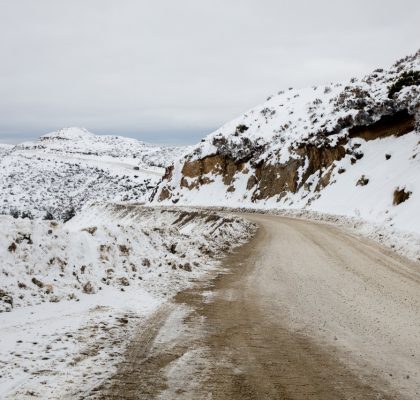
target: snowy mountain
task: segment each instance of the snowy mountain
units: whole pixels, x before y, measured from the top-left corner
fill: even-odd
[[[100,135],[95,135],[84,128],[70,127],[41,136],[39,140],[34,142],[27,142],[16,146],[16,150],[22,150],[26,151],[35,150],[59,155],[80,157],[84,159],[90,159],[95,157],[108,158],[114,161],[119,160],[143,167],[154,166],[162,168],[167,166],[181,153],[185,151],[185,147],[166,147],[149,144],[130,138],[120,136]]]
[[[116,136],[97,136],[82,128],[68,128],[42,136],[38,141],[23,143],[13,147],[0,146],[0,212],[6,214],[65,219],[84,206],[99,201],[126,201],[143,202],[149,197],[151,189],[155,187],[164,171],[163,167],[168,165],[187,149],[180,147],[166,147],[150,145],[133,139]]]
[[[155,203],[287,209],[304,209],[356,217],[408,231],[420,233],[420,52],[398,61],[389,69],[378,69],[361,79],[353,78],[350,82],[300,89],[289,88],[271,96],[264,103],[218,129],[169,167],[153,198]]]

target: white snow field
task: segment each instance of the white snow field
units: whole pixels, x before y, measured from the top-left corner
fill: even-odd
[[[9,216],[0,216],[0,256],[1,262],[0,277],[0,399],[52,398],[82,398],[85,390],[90,390],[113,372],[132,333],[155,311],[179,291],[218,267],[218,256],[242,243],[250,237],[254,228],[252,224],[237,217],[206,212],[155,209],[116,204],[90,207],[68,222],[16,219]]]

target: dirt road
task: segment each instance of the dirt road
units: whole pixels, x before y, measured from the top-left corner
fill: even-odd
[[[420,399],[420,266],[398,257],[372,243],[351,237],[328,225],[273,216],[253,214],[245,216],[259,224],[260,228],[255,238],[224,261],[225,268],[208,282],[198,282],[195,288],[179,294],[174,303],[161,309],[141,331],[128,350],[125,362],[121,364],[117,374],[92,394],[92,398],[121,399],[335,399]]]

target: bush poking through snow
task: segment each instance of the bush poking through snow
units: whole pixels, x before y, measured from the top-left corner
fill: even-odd
[[[389,87],[388,92],[388,96],[389,98],[393,98],[394,94],[395,94],[402,90],[404,87],[409,86],[416,85],[420,85],[420,71],[404,71],[393,84]]]
[[[127,277],[121,277],[119,280],[121,285],[124,286],[129,286],[130,284],[130,283]]]
[[[249,129],[245,124],[239,124],[236,128],[235,132],[239,134],[239,133],[243,133]]]
[[[92,235],[94,235],[97,230],[97,227],[89,227],[82,230],[85,231]]]
[[[63,220],[64,222],[68,222],[71,219],[76,215],[76,211],[75,211],[74,207],[71,207],[71,208],[65,211],[63,216]]]
[[[89,281],[87,282],[83,285],[83,292],[87,294],[91,294],[95,293],[95,291],[93,286],[91,282]]]
[[[393,205],[396,206],[404,202],[409,199],[412,193],[413,192],[407,191],[404,190],[406,189],[399,189],[399,188],[395,190],[393,196]]]
[[[33,277],[31,281],[33,281],[31,282],[40,288],[43,288],[44,287],[44,283],[35,277]]]
[[[47,211],[43,218],[45,220],[54,220],[54,218],[53,214],[49,211]]]
[[[362,175],[359,179],[356,184],[356,186],[366,186],[369,182],[369,178],[368,178],[364,175]]]
[[[17,243],[13,242],[9,245],[8,250],[10,252],[15,252],[17,248],[16,244]]]
[[[7,311],[10,311],[10,307],[13,307],[13,298],[7,292],[2,289],[0,289],[0,301],[8,305],[3,305],[3,307],[1,307],[2,306],[0,302],[0,309],[3,308]]]

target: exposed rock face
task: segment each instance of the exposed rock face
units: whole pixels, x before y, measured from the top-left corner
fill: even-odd
[[[165,187],[163,187],[160,191],[158,199],[161,202],[165,200],[170,199],[172,196],[172,194],[169,188]]]
[[[367,141],[390,136],[400,136],[414,130],[415,122],[414,115],[410,115],[408,111],[405,109],[392,114],[383,116],[375,123],[365,126],[354,126],[349,131],[349,137],[351,138],[360,137]]]
[[[283,197],[286,192],[296,193],[302,187],[308,184],[307,179],[317,172],[320,178],[316,191],[328,185],[334,162],[343,158],[347,154],[344,145],[345,141],[341,140],[336,146],[327,145],[318,147],[312,144],[303,143],[291,151],[295,157],[285,164],[272,162],[272,159],[255,161],[251,159],[250,164],[230,158],[230,156],[217,154],[205,157],[197,160],[185,161],[181,169],[182,176],[179,187],[191,190],[215,181],[208,176],[220,176],[229,193],[235,190],[231,185],[239,175],[249,174],[246,188],[251,194],[252,202],[277,196]],[[159,193],[159,201],[172,198],[172,192],[169,187],[163,187]],[[163,182],[170,181],[172,177],[173,166],[167,169]],[[253,173],[249,175],[250,169]]]
[[[270,198],[277,195],[284,196],[285,192],[290,192],[295,193],[302,187],[306,185],[309,177],[318,171],[319,177],[324,178],[317,189],[327,185],[331,171],[324,173],[336,161],[340,160],[346,153],[345,148],[340,144],[334,147],[327,146],[323,147],[317,147],[311,144],[301,144],[294,152],[299,157],[291,159],[287,164],[273,164],[261,162],[255,167],[255,174],[252,178],[257,187],[252,196],[253,201]]]
[[[196,185],[211,183],[208,179],[203,178],[204,175],[213,174],[217,174],[222,176],[224,184],[228,186],[232,183],[233,178],[236,173],[243,170],[245,165],[243,162],[239,162],[224,155],[213,155],[202,159],[191,161],[186,161],[183,166],[182,171],[182,175],[187,178],[196,178],[193,184],[188,184],[184,177],[181,181],[181,187],[185,187],[190,188],[198,186]]]
[[[298,169],[301,164],[300,160],[294,160],[291,162],[283,165],[281,164],[277,165],[269,164],[262,162],[256,167],[254,176],[257,182],[256,188],[252,195],[252,201],[255,201],[281,195],[287,191],[295,192],[298,185]]]

